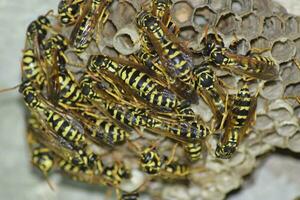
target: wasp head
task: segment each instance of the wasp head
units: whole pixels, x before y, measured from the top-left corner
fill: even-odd
[[[228,159],[231,158],[232,154],[236,151],[236,145],[232,143],[228,143],[224,145],[217,145],[217,147],[215,153],[216,157],[224,159]]]

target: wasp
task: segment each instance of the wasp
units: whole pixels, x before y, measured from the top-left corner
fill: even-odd
[[[230,110],[225,123],[225,130],[224,134],[217,146],[215,153],[217,157],[225,159],[229,159],[236,150],[239,144],[246,133],[247,132],[255,114],[256,104],[256,96],[252,98],[247,84],[245,84],[238,92],[235,96],[232,102]]]
[[[117,124],[102,116],[100,116],[95,113],[88,111],[82,112],[82,116],[78,116],[84,124],[88,129],[87,134],[92,137],[90,138],[97,143],[101,142],[111,146],[114,146],[118,144],[124,143],[129,136],[130,134],[122,128]]]
[[[220,85],[218,80],[214,72],[211,67],[212,67],[210,63],[208,62],[203,62],[198,67],[197,65],[193,71],[196,80],[195,83],[195,88],[197,88],[198,92],[198,94],[202,96],[206,103],[209,105],[217,119],[218,123],[219,121],[220,123],[225,115],[226,96],[225,93],[223,89]]]
[[[170,91],[165,88],[161,85],[154,79],[140,69],[135,68],[125,64],[121,64],[106,56],[102,55],[94,55],[89,58],[87,67],[90,72],[94,74],[102,74],[103,69],[109,71],[114,74],[120,78],[131,88],[137,92],[140,97],[154,105],[168,110],[173,109],[179,106],[182,102],[177,96]]]
[[[165,82],[167,86],[167,88],[171,90],[179,96],[186,99],[186,95],[183,94],[178,88],[178,81],[176,82],[173,78],[168,75],[168,73],[162,63],[159,59],[155,52],[153,52],[154,47],[148,47],[150,48],[148,49],[144,46],[149,46],[149,44],[143,46],[144,42],[142,42],[142,46],[141,49],[134,54],[133,61],[137,63],[141,63],[146,67],[148,71],[154,72],[155,76],[160,78],[159,79],[163,82]],[[150,53],[149,49],[153,49]]]
[[[41,171],[51,189],[54,190],[54,189],[51,183],[48,179],[48,174],[56,168],[57,157],[56,156],[54,152],[49,148],[38,142],[34,136],[33,132],[34,128],[34,127],[30,125],[27,129],[27,141],[30,148],[31,154],[31,161],[33,165],[34,166],[39,170]]]
[[[60,160],[58,165],[62,172],[65,174],[69,176],[74,180],[76,180],[84,182],[91,184],[103,184],[103,180],[101,176],[101,173],[103,173],[104,166],[101,159],[99,157],[96,161],[95,159],[95,166],[87,168],[88,167],[79,166],[64,160]]]
[[[57,79],[55,79],[56,91],[58,94],[58,98],[59,104],[65,107],[84,107],[88,106],[88,103],[85,98],[82,94],[79,85],[76,80],[72,73],[65,67],[66,59],[65,55],[59,51],[58,52],[58,59],[57,64],[59,69],[57,73]]]
[[[159,173],[161,168],[162,162],[161,164],[161,159],[158,153],[155,149],[150,148],[146,148],[141,152],[140,156],[140,160],[142,169],[147,173],[151,175],[155,175]]]
[[[213,62],[216,65],[222,68],[233,72],[239,75],[245,75],[249,77],[265,80],[275,80],[278,76],[278,72],[276,69],[276,65],[273,59],[257,55],[241,55],[233,53],[228,49],[220,46],[213,42],[207,42],[204,49],[202,50],[202,54],[209,57],[209,61]]]
[[[137,144],[130,141],[128,142],[130,149],[131,149],[139,156],[140,166],[143,171],[150,175],[158,175],[160,172],[162,165],[162,159],[156,147],[158,143],[157,144],[153,143],[153,144],[148,146],[144,148],[141,147]]]
[[[49,66],[51,66],[54,64],[53,61],[54,53],[55,55],[56,51],[60,51],[64,52],[68,47],[68,42],[64,36],[60,34],[56,34],[50,37],[50,38],[46,40],[45,45],[45,57],[47,61]]]
[[[169,32],[166,27],[160,22],[158,18],[145,11],[141,11],[137,16],[136,19],[138,27],[142,29],[146,33],[158,54],[164,65],[167,66],[167,71],[171,76],[185,84],[186,88],[183,88],[185,94],[189,94],[190,90],[192,90],[193,85],[192,80],[192,70],[194,67],[190,56],[187,55],[183,50],[184,48],[180,46],[178,42],[169,34],[165,34]]]
[[[172,20],[170,14],[170,8],[172,4],[173,3],[169,0],[152,0],[152,15],[157,17],[162,23],[163,24],[167,27],[169,32],[173,33],[177,36],[179,31],[178,27],[176,25]],[[142,46],[144,50],[145,51],[149,53],[155,57],[157,57],[157,54],[153,47],[153,46],[150,39],[146,34],[141,31],[141,40]]]
[[[46,177],[49,172],[54,169],[55,165],[55,156],[53,151],[45,146],[41,144],[34,138],[32,130],[33,127],[29,127],[27,133],[27,140],[29,145],[31,149],[32,155],[32,161],[33,165],[37,167],[43,174]]]
[[[108,15],[108,10],[107,12],[108,7],[112,1],[113,0],[90,0],[92,1],[87,4],[88,8],[84,8],[84,11],[77,21],[73,30],[70,37],[71,39],[71,43],[76,53],[82,53],[89,45],[92,39],[92,37],[95,31],[97,24],[101,22],[103,24],[107,21]]]
[[[168,123],[161,122],[159,130],[163,130],[167,132],[168,132],[167,136],[179,141],[180,142],[184,141],[187,142],[198,142],[201,140],[205,139],[211,132],[209,128],[200,120],[194,120],[190,122],[184,122],[170,123],[166,122]]]
[[[63,138],[67,141],[78,144],[85,141],[84,132],[82,125],[73,118],[65,113],[56,108],[39,94],[31,83],[30,81],[23,81],[19,88],[19,92],[23,94],[25,102],[29,109],[39,114],[44,122],[57,134]]]
[[[85,98],[81,93],[78,83],[73,75],[66,67],[68,60],[64,52],[67,48],[68,42],[64,36],[58,34],[49,38],[46,44],[46,58],[48,65],[49,69],[51,66],[52,71],[48,73],[48,79],[49,85],[48,92],[52,98],[53,101],[58,104],[67,109],[71,107],[77,108],[86,107],[88,106],[87,102]]]
[[[42,15],[40,16],[35,20],[30,23],[27,29],[26,34],[26,44],[28,41],[32,48],[37,42],[37,45],[39,49],[43,49],[43,42],[47,35],[49,30],[50,31],[55,32],[54,28],[51,24],[50,20],[48,19],[48,15],[52,13],[54,11],[49,11],[46,15]]]
[[[56,156],[65,161],[80,168],[84,168],[93,167],[96,165],[97,157],[92,150],[88,149],[85,145],[80,146],[82,147],[77,146],[58,135],[47,127],[43,122],[43,121],[38,118],[39,116],[32,113],[29,118],[28,123],[31,129],[31,138],[34,138],[37,142],[51,150]]]
[[[51,11],[44,16],[39,16],[37,20],[31,22],[27,29],[26,36],[26,43],[29,43],[28,47],[24,50],[22,60],[21,66],[22,72],[22,80],[31,80],[35,82],[35,84],[41,88],[45,85],[46,76],[43,68],[44,66],[44,62],[41,55],[41,50],[44,49],[44,40],[48,34],[48,30],[52,30],[52,26],[47,16]]]
[[[100,88],[97,87],[97,81],[96,81],[88,74],[84,74],[81,78],[80,84],[82,89],[82,94],[86,96],[90,101],[94,101],[96,102],[108,112],[110,116],[124,124],[134,127],[137,126],[142,126],[151,127],[155,126],[155,121],[152,117],[148,115],[146,109],[139,108],[135,108],[131,106],[124,103],[115,103],[112,101],[108,101],[108,99],[103,95],[102,94],[104,93],[99,92]]]
[[[179,28],[176,25],[172,20],[171,16],[170,11],[172,4],[171,0],[152,0],[152,14],[160,19],[164,25],[168,28],[169,32],[173,33],[177,36],[179,32]]]
[[[81,4],[84,3],[84,0],[72,0],[71,2],[67,0],[61,0],[58,6],[58,17],[61,24],[68,26],[73,25],[78,19],[79,18],[84,6]]]
[[[119,184],[123,181],[121,180],[126,179],[130,178],[131,174],[131,173],[127,166],[122,162],[117,162],[109,166],[105,166],[103,171],[102,175],[107,184],[114,186],[120,185]]]

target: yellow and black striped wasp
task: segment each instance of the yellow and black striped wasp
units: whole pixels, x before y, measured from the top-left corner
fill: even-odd
[[[164,25],[168,28],[169,32],[170,32],[177,36],[179,32],[179,29],[174,22],[171,17],[171,11],[172,1],[170,0],[152,0],[152,14],[160,19]]]
[[[48,16],[52,14],[53,11],[51,10],[44,15],[39,16],[36,20],[32,21],[29,25],[26,32],[26,41],[25,46],[27,47],[31,47],[31,48],[36,45],[37,45],[38,49],[43,49],[43,42],[45,38],[46,38],[49,31],[54,33],[57,32],[56,28],[53,26],[48,18]]]
[[[101,147],[103,143],[112,147],[125,143],[128,138],[130,135],[130,133],[118,124],[113,121],[108,117],[104,116],[102,113],[98,113],[86,110],[79,115],[79,114],[75,115],[79,120],[80,118],[82,123],[83,123],[88,137],[97,144],[101,145]]]
[[[154,127],[155,121],[148,113],[146,109],[138,108],[126,103],[121,101],[117,102],[118,99],[114,99],[108,94],[111,94],[108,87],[103,87],[104,83],[99,80],[95,80],[86,72],[81,78],[80,84],[82,90],[82,94],[85,95],[90,102],[93,102],[101,107],[107,111],[110,116],[115,119],[119,121],[123,124],[133,127],[139,126]],[[117,95],[114,97],[118,98]]]
[[[60,109],[52,104],[43,97],[35,88],[33,84],[29,81],[23,81],[19,88],[19,92],[23,94],[26,106],[34,113],[37,113],[39,117],[38,118],[42,120],[43,124],[47,124],[48,127],[58,135],[66,140],[79,146],[85,141],[84,130],[81,124],[71,116]]]
[[[135,153],[138,155],[141,169],[146,173],[153,176],[158,175],[160,172],[162,164],[162,158],[159,153],[157,147],[159,142],[157,142],[145,147],[140,147],[140,145],[136,143],[130,141],[129,143],[128,141],[129,148]]]
[[[175,109],[181,106],[182,102],[174,93],[165,88],[163,84],[159,81],[150,76],[145,70],[137,66],[137,67],[132,63],[125,63],[121,61],[116,61],[112,58],[102,55],[94,55],[89,58],[87,67],[90,73],[92,73],[95,75],[100,74],[104,71],[108,71],[114,74],[120,78],[124,82],[133,90],[137,93],[139,97],[150,103],[154,106],[166,110]]]
[[[31,154],[31,162],[33,165],[35,167],[42,173],[51,189],[54,190],[54,188],[51,183],[48,179],[48,175],[53,171],[56,169],[57,156],[55,154],[51,149],[38,142],[34,137],[32,131],[32,127],[28,127],[27,130],[27,140]]]
[[[169,119],[164,116],[145,108],[135,108],[128,104],[120,102],[107,101],[100,95],[104,93],[98,93],[100,88],[95,87],[97,83],[86,73],[82,78],[81,85],[83,88],[83,94],[89,96],[88,98],[91,102],[93,101],[104,108],[113,118],[119,121],[123,124],[128,125],[132,127],[141,126],[152,132],[155,132],[159,134],[164,134],[168,137],[173,137],[178,139],[187,140],[199,140],[206,137],[210,132],[208,128],[200,121],[194,122],[187,122],[180,119],[183,122],[175,122]]]
[[[273,80],[278,78],[278,72],[274,60],[268,57],[261,56],[253,54],[249,51],[249,55],[241,55],[236,53],[228,48],[223,47],[223,45],[217,44],[221,42],[219,41],[215,42],[211,41],[206,41],[205,47],[201,50],[200,54],[208,58],[208,60],[221,68],[232,72],[239,75],[244,76],[251,78],[266,80]],[[205,29],[207,35],[208,26],[206,30]],[[231,46],[234,47],[234,44]]]
[[[159,127],[158,130],[163,131],[165,131],[160,133],[162,134],[166,134],[166,136],[176,140],[180,142],[186,143],[187,142],[198,142],[204,139],[209,135],[211,134],[211,132],[204,122],[199,119],[195,119],[197,120],[183,122],[171,123],[166,123],[162,122]],[[156,132],[155,130],[151,129],[150,131],[152,132]]]
[[[32,164],[40,170],[46,178],[50,171],[52,171],[55,167],[55,155],[53,151],[51,149],[40,143],[34,137],[33,131],[33,127],[30,127],[30,125],[27,129],[27,141],[32,155]]]
[[[96,27],[100,24],[104,24],[106,21],[108,17],[108,7],[112,1],[113,0],[89,0],[84,7],[81,15],[77,21],[73,30],[70,37],[71,43],[76,53],[82,53],[89,45],[95,32]]]
[[[167,28],[158,18],[154,16],[150,13],[145,11],[142,11],[137,14],[136,19],[138,27],[149,37],[151,43],[158,54],[161,61],[166,70],[171,77],[180,83],[179,89],[187,96],[188,95],[194,98],[193,89],[192,69],[194,68],[192,60],[190,56],[186,53],[186,49],[181,44],[174,36],[168,32]]]
[[[70,64],[65,52],[67,50],[69,42],[64,36],[60,34],[56,34],[49,38],[45,43],[45,59],[47,64],[48,74],[47,72],[48,91],[49,98],[53,104],[57,104],[61,106],[65,109],[81,109],[85,108],[89,106],[88,102],[82,94],[79,86],[73,74],[67,67],[68,64]]]
[[[31,22],[27,29],[26,36],[25,50],[23,52],[22,62],[21,64],[22,80],[32,80],[41,90],[46,84],[46,80],[45,61],[42,56],[45,46],[44,42],[49,32],[55,32],[54,28],[51,24],[49,18],[48,20],[48,15],[52,13],[50,10],[46,15],[41,15],[35,20]]]
[[[195,67],[196,68],[192,71],[195,77],[195,88],[197,89],[198,93],[205,101],[208,104],[216,118],[217,123],[222,126],[222,122],[225,117],[226,103],[226,97],[224,89],[221,86],[217,77],[212,69],[212,65],[208,62],[204,61],[200,65]]]
[[[246,83],[244,85],[238,92],[230,103],[229,113],[226,119],[225,126],[225,131],[221,139],[217,145],[216,152],[215,150],[215,155],[219,158],[225,159],[229,159],[237,149],[239,144],[245,136],[250,126],[254,119],[257,101],[256,96],[251,96],[249,89]]]
[[[79,167],[89,167],[93,166],[96,156],[92,151],[87,149],[85,144],[80,147],[80,146],[74,144],[69,141],[65,140],[64,138],[57,134],[46,125],[44,123],[39,117],[36,113],[32,113],[30,117],[28,122],[31,127],[34,126],[36,127],[31,129],[31,138],[35,138],[35,141],[51,150],[52,154],[56,157],[62,159],[75,165]]]

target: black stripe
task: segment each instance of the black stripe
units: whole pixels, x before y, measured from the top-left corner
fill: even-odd
[[[146,81],[151,78],[145,74],[141,77],[141,78],[137,84],[137,86],[136,86],[138,90],[142,87],[145,82],[146,85]],[[143,92],[148,91],[148,88],[152,86],[152,85],[153,84],[151,80],[142,91]]]
[[[133,69],[129,69],[128,72],[130,70],[130,72],[134,71],[133,72],[129,78],[129,85],[131,85],[131,86],[135,83],[137,78],[140,74],[140,72],[136,70]],[[129,77],[129,72],[128,75]]]

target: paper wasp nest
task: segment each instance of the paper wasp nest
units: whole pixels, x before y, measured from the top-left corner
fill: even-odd
[[[207,142],[209,147],[206,160],[202,161],[208,170],[204,172],[190,175],[190,184],[178,182],[150,182],[146,192],[153,199],[184,199],[189,200],[202,198],[208,200],[224,199],[227,193],[241,186],[244,176],[252,172],[259,161],[258,156],[265,154],[276,148],[285,148],[297,153],[300,153],[300,105],[294,100],[282,98],[285,96],[294,96],[300,93],[300,72],[293,59],[300,59],[300,17],[289,14],[282,6],[268,0],[173,0],[173,5],[171,15],[180,29],[179,37],[192,49],[201,49],[203,45],[203,33],[205,26],[209,24],[209,34],[217,33],[227,47],[234,39],[238,39],[238,53],[245,54],[251,49],[265,49],[262,55],[271,56],[275,60],[279,69],[280,77],[273,81],[259,81],[261,84],[253,83],[250,87],[252,92],[259,90],[256,121],[249,134],[240,145],[236,154],[229,160],[215,159],[214,150],[216,146],[216,138],[210,137]],[[129,55],[140,48],[139,35],[134,22],[136,12],[140,11],[141,1],[123,0],[114,2],[110,8],[109,18],[102,30],[99,48],[102,53],[110,56]],[[227,84],[231,87],[236,88],[240,85],[240,77],[221,70],[216,69],[217,75]],[[207,121],[211,121],[212,115],[208,107],[200,99],[199,105],[194,106],[201,116]],[[194,64],[199,64],[203,59],[194,55]],[[147,1],[141,3],[146,6]]]
[[[204,199],[223,199],[228,192],[240,187],[244,176],[252,172],[258,162],[257,157],[275,148],[286,148],[294,152],[300,153],[300,106],[296,101],[283,99],[282,96],[300,95],[300,71],[292,59],[300,59],[300,24],[299,17],[287,13],[286,9],[277,3],[267,0],[228,0],[224,1],[214,0],[209,1],[205,0],[198,1],[188,0],[173,0],[172,17],[180,28],[180,39],[188,41],[191,48],[200,48],[203,37],[203,31],[207,23],[216,30],[219,36],[224,40],[227,45],[234,39],[233,34],[239,39],[238,52],[244,55],[250,48],[269,49],[263,54],[274,58],[279,67],[280,76],[279,80],[263,82],[259,91],[256,122],[250,134],[240,146],[237,154],[229,161],[216,160],[212,156],[207,156],[206,165],[211,171],[192,176],[193,184],[188,186],[177,184],[165,184],[163,191],[159,185],[153,188],[154,195],[159,191],[162,199],[196,199],[200,196]],[[117,34],[124,38],[128,36],[121,33],[132,25],[120,24],[117,17],[113,17],[112,21],[118,29]],[[239,82],[238,78],[220,72],[220,77],[233,87],[237,87]],[[127,45],[126,40],[113,40],[112,46],[108,45],[109,49],[114,47],[117,51]],[[124,10],[136,10],[136,5],[127,1],[123,3]],[[137,30],[133,27],[128,35],[132,35],[130,43],[135,44],[138,39],[134,37]],[[204,119],[209,119],[212,115],[208,112],[200,111]],[[195,64],[200,63],[201,59],[194,57]],[[214,147],[216,142],[211,138],[210,143]],[[253,90],[259,86],[253,84]],[[202,109],[207,107],[197,105]],[[209,113],[207,117],[203,113]]]

